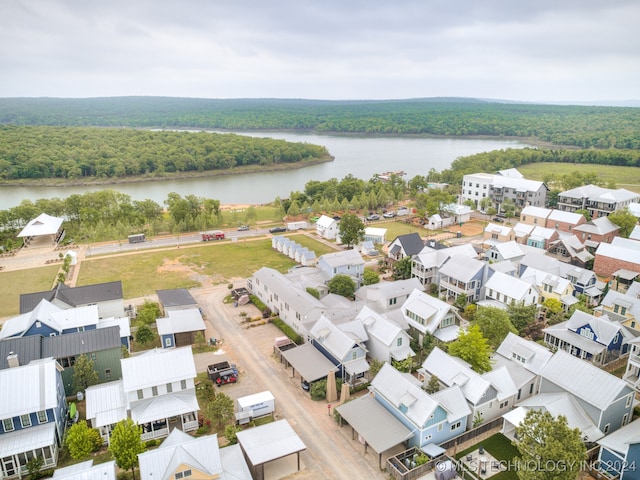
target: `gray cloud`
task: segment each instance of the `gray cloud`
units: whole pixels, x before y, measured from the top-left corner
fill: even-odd
[[[621,99],[639,98],[640,46],[634,22],[640,15],[640,5],[634,0],[564,0],[525,2],[506,0],[433,0],[389,2],[374,0],[307,2],[283,1],[155,0],[88,2],[80,0],[19,0],[4,2],[0,25],[0,96],[56,96],[73,97],[127,95],[162,95],[199,97],[398,98],[436,96],[467,96],[538,101]]]

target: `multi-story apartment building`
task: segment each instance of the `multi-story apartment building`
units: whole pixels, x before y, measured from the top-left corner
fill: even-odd
[[[523,178],[483,173],[463,175],[463,182],[460,197],[460,204],[469,200],[473,201],[476,207],[480,207],[483,198],[489,198],[493,207],[500,211],[505,200],[510,199],[519,211],[528,206],[545,207],[548,188],[544,182],[529,180]]]
[[[559,193],[557,209],[574,213],[577,210],[587,210],[592,219],[608,215],[615,211],[621,210],[634,202],[636,203],[640,201],[640,194],[629,191],[625,189],[609,189],[593,185],[587,185]]]

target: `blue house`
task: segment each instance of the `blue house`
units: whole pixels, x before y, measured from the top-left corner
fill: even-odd
[[[545,343],[554,349],[562,349],[574,356],[601,366],[617,359],[628,352],[628,342],[634,338],[627,328],[616,322],[611,321],[607,315],[597,317],[581,311],[576,310],[569,320],[543,329]]]
[[[27,476],[27,463],[32,459],[38,457],[43,460],[42,470],[56,467],[59,449],[63,442],[67,411],[67,405],[59,366],[53,358],[35,360],[21,367],[16,356],[9,356],[8,361],[10,368],[0,371],[0,411],[0,477],[8,479]]]
[[[401,373],[386,362],[371,383],[375,399],[415,435],[408,440],[409,446],[422,448],[429,444],[440,444],[463,433],[466,428],[466,420],[471,411],[459,386],[454,386],[430,395],[421,388],[420,382],[407,375]]]
[[[319,319],[315,324],[310,331],[312,337],[311,342],[316,349],[317,349],[338,368],[336,374],[346,382],[352,384],[357,383],[358,379],[363,378],[370,368],[366,358],[367,351],[364,344],[367,339],[364,327],[360,334],[363,338],[355,338],[358,336],[353,332],[348,333],[341,330],[323,315]]]
[[[598,469],[607,474],[610,478],[618,476],[619,480],[640,480],[640,418],[601,439],[597,443],[601,446],[598,459]]]

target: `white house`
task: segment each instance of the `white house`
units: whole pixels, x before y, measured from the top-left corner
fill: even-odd
[[[460,326],[459,320],[452,308],[450,304],[429,295],[419,290],[414,290],[402,306],[402,312],[408,324],[413,328],[418,331],[422,343],[422,337],[426,334],[432,335],[442,341],[447,342],[457,339]]]
[[[339,226],[337,220],[334,219],[323,214],[316,223],[316,233],[323,238],[329,240],[335,239],[339,232]]]
[[[357,250],[351,249],[322,255],[319,257],[317,266],[318,270],[324,272],[330,279],[339,274],[347,275],[353,278],[358,287],[361,283],[365,261]]]
[[[356,317],[354,320],[361,322],[367,334],[368,338],[366,345],[369,357],[373,358],[381,362],[402,361],[409,357],[413,357],[415,353],[410,346],[410,336],[397,324],[385,316],[365,306]]]
[[[505,308],[513,302],[522,305],[536,305],[540,294],[537,287],[527,282],[501,272],[494,272],[490,279],[486,282],[484,290],[485,292],[485,301],[478,303],[493,306],[501,305]]]

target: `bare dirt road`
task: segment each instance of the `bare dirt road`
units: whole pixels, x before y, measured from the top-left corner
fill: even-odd
[[[286,369],[273,354],[273,339],[283,334],[274,325],[268,324],[247,328],[241,324],[240,312],[244,311],[252,317],[258,316],[258,311],[251,305],[236,307],[223,304],[223,299],[229,292],[226,285],[191,290],[210,324],[207,333],[224,340],[221,349],[223,354],[216,358],[214,354],[195,355],[197,371],[203,371],[208,363],[220,358],[236,363],[240,371],[239,383],[221,387],[226,394],[234,398],[267,390],[271,391],[276,400],[276,419],[283,418],[287,420],[308,448],[301,455],[301,471],[295,474],[295,461],[267,466],[265,473],[267,480],[291,476],[297,479],[385,479],[389,476],[378,467],[378,455],[370,447],[364,455],[364,446],[356,440],[351,440],[351,428],[347,426],[339,427],[328,410],[326,401],[315,402],[310,399],[309,394],[301,389],[299,376],[292,378],[292,369]],[[384,453],[383,459],[395,452]]]

